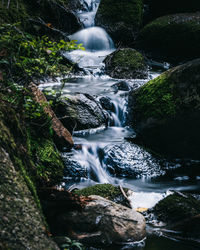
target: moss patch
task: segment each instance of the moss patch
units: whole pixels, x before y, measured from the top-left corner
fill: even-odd
[[[125,44],[132,44],[135,37],[140,27],[142,22],[142,18],[143,4],[142,0],[101,0],[95,19],[97,25],[105,28],[107,32],[111,35],[115,42],[119,42]]]
[[[154,210],[155,213],[158,217],[158,219],[164,221],[174,223],[182,220],[187,219],[198,214],[200,214],[200,201],[196,200],[192,195],[185,195],[173,194],[160,201],[155,207]]]
[[[119,187],[120,186],[114,186],[110,184],[96,184],[98,185],[91,186],[80,190],[76,190],[75,192],[77,195],[84,196],[97,195],[110,200],[117,202],[117,203],[124,203],[122,197],[124,198]],[[126,192],[129,190],[125,188],[124,187],[124,191]],[[121,198],[121,202],[120,202],[120,198]]]
[[[120,49],[107,56],[105,60],[104,59],[106,73],[115,78],[146,78],[147,76],[147,66],[144,58],[142,54],[137,51],[133,49],[127,49],[129,48],[125,49]]]
[[[144,118],[152,117],[157,118],[163,118],[165,119],[176,114],[176,106],[179,102],[179,99],[174,96],[174,83],[169,81],[168,74],[169,73],[163,73],[158,77],[150,81],[138,90],[136,94],[137,102],[137,112],[140,112]]]

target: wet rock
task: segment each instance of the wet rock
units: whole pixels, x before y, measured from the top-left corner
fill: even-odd
[[[117,91],[120,90],[125,91],[129,91],[131,88],[128,82],[124,81],[120,81],[116,83],[111,86],[113,88]]]
[[[180,62],[184,60],[192,59],[200,57],[200,11],[195,13],[187,13],[170,15],[158,18],[145,26],[141,31],[137,41],[138,47],[148,53],[155,58],[168,61],[175,62],[175,63]]]
[[[148,71],[147,73],[148,68],[144,58],[140,53],[133,49],[128,48],[126,49],[119,49],[112,53],[112,54],[108,55],[104,61],[105,65],[105,73],[114,78],[127,79],[131,79],[136,78],[143,79],[147,77],[148,75]]]
[[[67,128],[63,126],[63,125],[57,117],[49,105],[44,106],[45,102],[47,105],[47,100],[43,93],[41,92],[35,84],[31,83],[29,87],[36,101],[37,102],[43,106],[44,112],[50,116],[52,124],[52,127],[55,133],[55,141],[57,145],[59,148],[66,147],[72,147],[74,143],[71,135],[67,129]]]
[[[57,115],[60,119],[65,127],[69,129],[69,131],[78,130],[88,129],[92,128],[96,128],[104,124],[107,124],[107,121],[108,117],[106,111],[104,110],[99,102],[95,100],[95,98],[88,94],[84,94],[78,93],[74,96],[69,96],[65,99],[64,99],[57,104],[55,105],[54,110]]]
[[[23,249],[21,250],[30,249],[36,250],[40,249],[57,250],[59,249],[55,243],[47,236],[47,230],[45,227],[41,212],[38,207],[36,203],[32,194],[27,185],[27,180],[25,181],[20,170],[15,166],[14,166],[9,156],[5,150],[0,146],[0,169],[1,173],[0,178],[0,191],[1,195],[0,200],[0,239],[1,237],[0,245],[0,249]],[[31,183],[29,178],[29,185]]]
[[[200,73],[200,58],[171,69],[162,74],[158,77],[150,81],[137,90],[131,92],[129,99],[129,114],[128,116],[137,133],[136,142],[141,144],[148,148],[152,149],[157,152],[172,157],[188,158],[199,159],[200,136],[199,132],[200,122]]]
[[[78,240],[85,244],[96,246],[94,247],[109,245],[113,243],[121,242],[125,243],[130,242],[141,240],[145,237],[145,221],[144,217],[140,214],[130,209],[115,203],[99,196],[89,196],[93,201],[89,201],[81,211],[73,211],[62,215],[57,222],[61,225],[70,225],[73,232],[73,238]]]
[[[96,25],[102,27],[107,31],[114,41],[115,43],[119,43],[125,45],[133,45],[136,36],[139,30],[140,26],[142,22],[142,0],[125,0],[122,4],[121,0],[102,0],[100,3],[95,19]]]
[[[153,213],[157,216],[157,219],[167,223],[167,227],[175,230],[180,231],[188,236],[196,237],[200,237],[200,201],[198,200],[192,195],[184,193],[176,192],[160,201],[153,209]]]
[[[105,149],[105,155],[104,162],[106,166],[108,171],[113,175],[123,177],[132,177],[136,178],[147,177],[152,177],[159,176],[165,173],[161,168],[157,160],[150,154],[137,145],[127,142],[124,143],[120,145],[108,146]]]
[[[99,100],[103,108],[106,110],[114,112],[115,108],[113,102],[112,104],[111,98],[107,97],[101,97]]]
[[[126,198],[124,196],[121,191],[119,186],[115,186],[110,184],[99,184],[92,186],[88,187],[78,190],[74,191],[75,194],[83,196],[97,195],[110,200],[116,203],[130,208],[130,204]],[[129,190],[126,188],[124,188],[124,191],[126,192]]]

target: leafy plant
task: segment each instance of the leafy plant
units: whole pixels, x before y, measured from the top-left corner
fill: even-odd
[[[76,250],[83,250],[83,245],[80,243],[74,240],[69,239],[71,238],[65,237],[65,242],[67,243],[62,244],[61,247],[62,250],[73,250],[71,249]]]
[[[18,27],[17,29],[17,24],[13,25],[9,24],[5,24],[0,27],[0,63],[3,70],[3,74],[8,78],[14,82],[19,82],[24,83],[34,79],[34,80],[38,80],[45,77],[50,76],[54,77],[62,74],[64,75],[68,74],[71,70],[73,66],[64,64],[62,54],[63,51],[69,51],[77,49],[84,49],[81,44],[76,44],[76,41],[72,41],[68,42],[61,40],[58,42],[50,40],[47,36],[36,37],[27,33],[23,33]]]

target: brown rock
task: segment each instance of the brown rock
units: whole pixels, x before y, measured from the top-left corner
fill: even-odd
[[[79,240],[83,243],[98,246],[104,245],[108,245],[114,243],[124,243],[137,241],[142,240],[145,236],[145,220],[143,216],[139,213],[131,209],[115,203],[102,197],[93,195],[88,197],[94,199],[87,203],[84,208],[80,211],[73,211],[69,213],[61,215],[57,223],[60,225],[70,225],[73,234],[71,235],[74,239]]]
[[[50,116],[52,123],[52,127],[54,131],[55,135],[55,141],[58,147],[72,147],[74,143],[71,135],[69,131],[65,128],[61,122],[57,117],[54,112],[51,108],[47,101],[47,100],[43,93],[38,88],[34,83],[30,83],[29,87],[33,95],[36,102],[43,106],[44,112]]]

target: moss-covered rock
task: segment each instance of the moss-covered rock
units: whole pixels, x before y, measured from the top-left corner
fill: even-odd
[[[14,166],[10,158],[8,153],[0,145],[0,173],[1,171],[0,180],[0,218],[1,216],[0,225],[0,249],[8,250],[23,249],[42,249],[55,250],[59,249],[56,245],[47,235],[47,228],[45,227],[41,212],[38,208],[28,187],[27,186],[27,180],[22,177],[24,177],[20,170],[15,168],[18,166]]]
[[[143,144],[157,152],[176,157],[187,157],[199,159],[200,135],[199,131],[200,123],[200,58],[171,69],[165,72],[158,77],[152,80],[137,90],[132,92],[129,99],[129,105],[130,109],[129,118],[138,133],[136,141]]]
[[[55,147],[53,140],[50,120],[45,113],[43,113],[38,104],[32,102],[33,107],[39,112],[38,117],[30,116],[30,107],[32,115],[33,111],[31,107],[21,106],[17,106],[23,103],[17,103],[21,98],[18,92],[12,92],[8,86],[9,93],[0,95],[1,102],[0,105],[0,145],[3,146],[10,155],[12,161],[15,167],[19,169],[25,177],[33,183],[33,186],[51,186],[57,184],[62,179],[64,166],[59,153]],[[12,98],[14,98],[16,106],[12,105]]]
[[[117,43],[122,43],[126,45],[130,45],[134,43],[133,42],[140,27],[142,20],[142,9],[143,7],[142,0],[101,0],[95,19],[96,25],[103,27],[111,36],[113,40]]]
[[[185,13],[192,12],[200,11],[200,4],[199,0],[184,1],[180,0],[169,0],[165,1],[155,0],[144,0],[144,2],[148,7],[148,19],[150,19],[162,16],[169,14]]]
[[[123,195],[121,191],[119,186],[114,186],[110,184],[98,184],[96,185],[81,189],[82,190],[74,190],[75,194],[83,196],[97,195],[115,202],[122,205],[130,207],[130,205],[126,199]],[[125,188],[125,192],[127,192],[129,190]]]
[[[174,229],[182,232],[186,234],[194,237],[196,236],[200,236],[200,223],[199,225],[200,217],[200,201],[193,197],[192,195],[188,194],[179,193],[175,193],[173,194],[168,196],[159,202],[153,209],[153,213],[156,215],[157,219],[167,223],[167,226]]]
[[[147,65],[144,58],[140,53],[133,49],[127,48],[125,49],[120,49],[107,56],[105,60],[104,59],[105,67],[105,73],[114,78],[124,79],[141,78],[143,79],[147,77],[148,73],[147,71],[148,69]]]
[[[200,13],[199,12],[193,13],[178,14],[166,16],[158,18],[145,26],[141,31],[140,35],[137,42],[139,48],[143,48],[146,52],[150,52],[154,57],[159,57],[165,60],[180,61],[185,59],[189,59],[198,58],[200,55]]]

